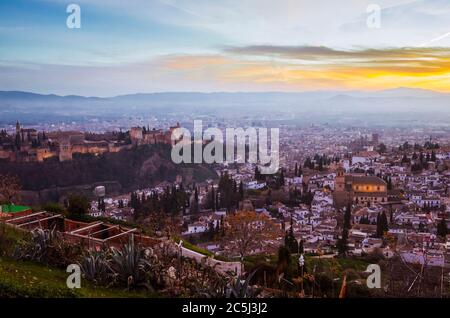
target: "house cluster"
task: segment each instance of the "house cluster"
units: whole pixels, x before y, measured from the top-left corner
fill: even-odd
[[[386,133],[382,141],[387,145],[381,144],[378,134],[357,135],[354,131],[328,127],[317,127],[302,128],[301,134],[292,130],[286,133],[287,137],[280,148],[285,155],[284,165],[291,171],[299,164],[302,169],[302,186],[298,188],[304,193],[308,190],[315,196],[310,206],[301,205],[295,208],[286,208],[286,224],[292,214],[295,235],[302,238],[310,251],[327,249],[335,251],[336,242],[342,235],[342,219],[345,209],[351,208],[351,227],[349,231],[348,246],[350,254],[359,255],[378,250],[390,257],[398,252],[408,262],[424,261],[428,264],[449,264],[450,254],[450,236],[444,237],[438,235],[438,225],[444,221],[450,229],[450,150],[444,137],[424,142],[421,136],[425,133],[402,132]],[[377,227],[378,217],[384,213],[388,222],[388,230],[385,237],[377,237]],[[318,166],[314,154],[325,155],[333,158],[332,162],[323,168]],[[313,158],[309,167],[300,165],[308,158]],[[393,239],[395,246],[386,242]],[[318,233],[323,226],[326,230]],[[410,140],[411,145],[403,141]]]
[[[408,152],[371,155],[371,159],[353,158],[343,168],[336,171],[336,185],[334,195],[340,206],[344,206],[343,202],[347,197],[347,203],[352,201],[352,221],[353,225],[349,233],[349,242],[350,252],[357,255],[379,249],[388,257],[394,256],[394,249],[406,262],[426,264],[432,266],[448,265],[450,256],[448,247],[450,240],[450,236],[444,237],[439,237],[438,229],[439,225],[443,220],[450,229],[450,197],[448,189],[450,183],[448,158],[450,153],[449,149],[443,147],[439,149],[429,150],[421,156],[434,160],[428,164],[424,159],[420,164],[420,169],[416,168],[421,157],[412,150]],[[388,231],[383,239],[376,236],[378,218],[384,212],[388,221]],[[355,177],[365,182],[349,185],[348,179]],[[386,236],[395,242],[395,247],[386,243]],[[346,195],[341,192],[342,188],[348,189]],[[360,178],[361,173],[366,174]]]
[[[133,208],[128,206],[129,200],[129,196],[127,195],[111,198],[100,198],[96,200],[91,201],[91,205],[89,215],[93,217],[102,217],[125,221],[132,219],[134,211]]]

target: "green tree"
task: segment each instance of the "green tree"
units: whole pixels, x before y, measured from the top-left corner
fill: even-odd
[[[431,154],[431,161],[436,162],[436,161],[437,157],[436,159],[436,154],[434,150],[433,150]]]
[[[218,186],[218,193],[220,193],[220,206],[218,202],[217,205],[230,211],[238,206],[239,198],[240,194],[238,193],[236,184],[234,180],[229,176],[227,172],[221,175]]]
[[[88,213],[90,207],[90,203],[88,199],[85,195],[81,194],[70,194],[68,197],[68,208],[67,208],[69,215],[79,216],[84,215]]]
[[[239,188],[239,195],[241,200],[245,199],[244,198],[244,190],[243,183],[244,182],[240,181]]]
[[[387,148],[385,144],[384,143],[380,143],[378,146],[378,151],[381,155],[382,154],[387,152]]]
[[[280,246],[278,250],[277,268],[280,273],[284,273],[286,279],[290,279],[291,277],[289,269],[291,261],[291,252],[288,248],[284,246]]]
[[[345,257],[348,250],[348,229],[344,227],[343,230],[341,238],[337,241],[337,247],[339,255]]]
[[[46,203],[41,206],[41,210],[54,213],[56,214],[60,214],[64,213],[64,208],[60,205],[57,203]]]
[[[376,237],[381,238],[383,237],[384,233],[385,233],[389,230],[388,225],[387,217],[384,211],[382,213],[377,216],[377,220]]]
[[[278,184],[280,187],[285,185],[284,169],[283,168],[279,169],[281,170],[280,172]]]
[[[303,239],[301,239],[299,245],[298,250],[300,254],[303,254],[304,252],[304,248]]]
[[[255,170],[254,175],[255,180],[259,180],[258,181],[262,179],[261,173],[258,167],[259,166],[255,166]]]
[[[292,216],[290,222],[290,227],[288,231],[286,231],[285,238],[285,247],[292,253],[297,253],[298,251],[298,243],[295,237],[294,232],[293,225],[293,221]]]
[[[194,192],[193,199],[190,208],[190,214],[195,214],[199,213],[200,209],[199,206],[199,202],[198,191],[197,187],[195,187]]]
[[[337,242],[337,247],[339,255],[345,257],[347,253],[348,249],[348,236],[349,230],[351,226],[351,203],[349,203],[344,213],[343,228],[341,237]]]
[[[443,238],[445,238],[448,233],[449,235],[449,229],[448,231],[447,223],[444,217],[439,221],[439,222],[437,226],[437,235]]]
[[[351,204],[349,203],[344,213],[344,218],[343,227],[350,229],[351,225]]]

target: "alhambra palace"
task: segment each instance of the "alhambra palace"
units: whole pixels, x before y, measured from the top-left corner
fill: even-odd
[[[97,155],[108,152],[112,153],[131,148],[135,145],[156,144],[158,143],[171,144],[171,135],[173,130],[181,126],[178,124],[166,130],[162,129],[147,129],[144,127],[132,127],[129,132],[114,132],[102,134],[92,134],[75,131],[67,131],[39,132],[35,129],[30,129],[22,128],[18,121],[16,125],[16,130],[14,134],[9,135],[4,131],[0,132],[0,160],[27,162],[40,162],[52,158],[56,158],[60,161],[68,161],[72,160],[74,154],[92,154]]]

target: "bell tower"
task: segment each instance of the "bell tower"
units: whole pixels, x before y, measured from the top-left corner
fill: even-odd
[[[335,191],[340,192],[344,192],[345,190],[345,180],[344,169],[341,165],[340,167],[338,167],[336,171],[335,186]]]

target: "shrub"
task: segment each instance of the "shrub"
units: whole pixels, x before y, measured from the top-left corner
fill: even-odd
[[[379,248],[375,248],[374,250],[369,253],[365,256],[365,260],[370,263],[377,263],[384,259],[385,258],[381,249]]]
[[[16,246],[25,240],[27,240],[31,237],[29,233],[19,229],[9,226],[2,222],[0,222],[0,256],[8,256],[12,255]]]
[[[74,245],[64,241],[58,233],[55,228],[48,230],[44,230],[39,228],[31,231],[31,240],[29,240],[17,245],[13,255],[15,259],[34,261],[57,267],[64,268],[68,265],[77,262],[81,255],[82,249],[81,245]]]
[[[240,276],[227,285],[226,292],[226,298],[255,298],[261,293],[261,289],[250,285],[250,282],[255,273],[255,270],[244,279],[244,277]]]
[[[110,279],[113,273],[110,264],[110,255],[109,250],[105,249],[100,251],[91,251],[87,253],[79,264],[84,277],[88,280],[92,281],[95,285],[107,285],[111,282]]]
[[[59,214],[63,214],[65,212],[64,208],[60,205],[56,203],[47,203],[41,206],[41,210],[45,211]]]
[[[332,296],[331,294],[333,290],[333,281],[331,277],[324,273],[320,273],[316,275],[315,279],[317,283],[320,288],[322,295]]]
[[[90,204],[89,199],[85,196],[81,194],[70,194],[68,197],[68,206],[67,210],[70,216],[71,215],[83,215],[87,214],[89,209],[90,209]]]
[[[371,297],[372,295],[370,291],[367,287],[368,286],[362,285],[361,284],[354,282],[356,283],[351,283],[347,285],[347,297],[352,298],[364,298]]]
[[[133,240],[131,239],[129,243],[125,245],[120,249],[112,248],[111,263],[111,267],[114,273],[114,276],[121,285],[126,285],[128,290],[145,287],[145,288],[150,289],[151,287],[148,283],[148,277],[146,273],[151,266],[151,264],[145,257],[145,250],[139,245],[135,245]]]

